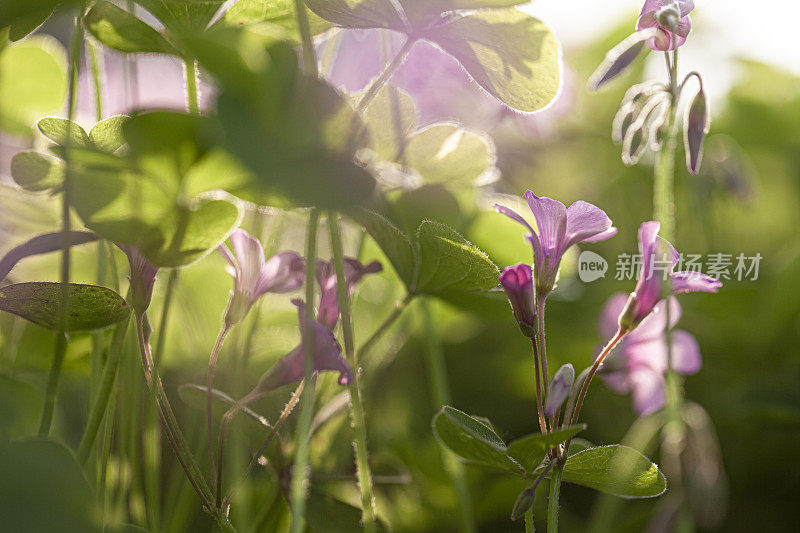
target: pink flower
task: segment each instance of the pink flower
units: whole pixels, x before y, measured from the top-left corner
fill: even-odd
[[[682,330],[671,330],[680,319],[682,311],[676,299],[670,297],[670,351],[671,365],[667,365],[666,300],[661,300],[650,315],[623,339],[606,360],[600,374],[607,386],[619,394],[631,394],[635,411],[640,415],[652,414],[662,408],[666,401],[666,384],[664,376],[668,366],[681,375],[693,375],[701,369],[702,362],[698,343],[692,335]],[[599,329],[604,340],[610,339],[617,331],[617,318],[626,304],[627,296],[620,292],[611,296],[604,305],[599,322]]]
[[[533,229],[523,217],[513,210],[499,204],[495,204],[496,211],[506,215],[523,225],[529,232],[527,238],[532,244],[534,256],[534,279],[536,284],[537,298],[545,298],[555,285],[562,257],[569,247],[579,242],[598,242],[614,236],[617,231],[604,211],[593,205],[583,201],[578,201],[566,208],[561,202],[545,197],[538,197],[529,189],[524,196],[535,218],[538,232]]]
[[[694,8],[693,0],[646,0],[638,19],[636,29],[640,31],[652,27],[658,28],[656,34],[653,38],[649,39],[647,43],[653,50],[660,51],[674,50],[684,44],[691,29],[691,21],[689,14]]]
[[[217,248],[229,264],[227,269],[234,279],[234,288],[231,292],[231,298],[226,315],[226,323],[230,326],[239,322],[245,317],[254,303],[266,292],[285,293],[295,290],[303,285],[305,278],[304,269],[305,261],[298,253],[291,251],[280,252],[266,260],[262,245],[257,239],[240,228],[231,233],[230,240],[233,252],[231,252],[224,243]]]
[[[660,222],[650,221],[642,224],[639,230],[639,248],[642,258],[642,263],[636,287],[630,295],[627,303],[619,316],[619,326],[630,331],[654,310],[659,301],[671,294],[678,294],[690,292],[717,292],[723,283],[702,273],[689,271],[672,272],[679,259],[679,254],[669,242],[658,236]]]
[[[339,317],[339,312],[337,292],[337,280],[335,268],[333,261],[316,260],[316,275],[320,288],[320,301],[317,313],[317,320],[331,331],[335,330]],[[344,258],[344,274],[349,297],[353,293],[355,286],[365,275],[382,271],[381,263],[374,261],[366,265],[353,258]]]
[[[308,340],[309,330],[313,336],[313,354],[314,371],[338,371],[340,375],[338,381],[340,385],[347,385],[352,378],[352,372],[348,364],[342,356],[342,349],[332,332],[325,326],[316,321],[310,324],[310,328],[305,325],[305,303],[301,300],[291,301],[297,306],[302,339],[301,344],[277,362],[273,367],[261,380],[259,385],[260,389],[269,391],[290,383],[300,381],[305,376],[305,344]]]
[[[524,263],[519,263],[512,266],[506,267],[500,275],[499,280],[511,305],[515,317],[524,335],[533,338],[536,330],[536,314],[534,304],[534,298],[532,272],[531,266]]]

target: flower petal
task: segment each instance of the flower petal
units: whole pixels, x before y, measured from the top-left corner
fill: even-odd
[[[662,375],[648,370],[642,370],[631,375],[632,389],[632,397],[635,411],[641,416],[645,416],[653,413],[661,409],[666,404],[666,386],[665,381]]]
[[[619,316],[624,308],[628,298],[627,294],[623,292],[617,292],[610,296],[606,301],[602,307],[598,321],[598,328],[601,336],[604,341],[611,339],[618,329],[618,322]]]
[[[238,277],[236,281],[236,288],[240,293],[247,294],[251,301],[257,299],[257,291],[262,268],[264,264],[265,260],[263,248],[259,240],[242,229],[237,229],[231,234],[230,239],[234,256],[238,265]]]
[[[672,294],[678,294],[692,292],[703,292],[716,293],[722,285],[722,282],[700,272],[684,271],[672,273],[671,277],[672,285]]]
[[[680,374],[685,375],[692,375],[697,373],[702,367],[702,359],[698,343],[694,336],[683,330],[674,330],[671,335],[671,365],[673,369]]]
[[[662,337],[666,334],[666,300],[661,300],[654,309],[652,313],[643,319],[641,323],[629,334],[628,338],[634,341],[642,341]],[[675,297],[670,297],[670,310],[669,314],[670,322],[670,329],[674,327],[680,320],[682,313],[682,308]]]
[[[611,234],[607,234],[612,227],[612,223],[610,219],[604,211],[592,204],[582,201],[578,201],[570,205],[566,212],[566,231],[564,241],[562,245],[562,253],[575,243],[595,238],[592,242],[597,242],[597,237],[604,234],[603,238],[608,238],[616,234],[616,229]]]
[[[510,208],[500,204],[495,204],[494,208],[497,212],[505,215],[519,223],[523,225],[527,229],[529,233],[534,233],[534,230],[528,222],[518,213],[514,210]]]
[[[545,254],[553,254],[551,261],[556,265],[560,260],[560,248],[565,236],[567,221],[567,214],[566,207],[560,202],[547,197],[538,197],[531,190],[527,190],[524,196],[536,220],[539,241]]]
[[[291,251],[284,251],[276,254],[266,261],[261,269],[255,295],[257,297],[267,292],[281,293],[290,292],[297,289],[303,285],[305,279],[305,275],[304,271],[305,261],[297,252]]]

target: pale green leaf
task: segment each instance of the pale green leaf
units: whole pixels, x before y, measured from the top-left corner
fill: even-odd
[[[64,172],[64,166],[61,160],[51,156],[32,151],[23,151],[15,154],[11,161],[11,174],[15,182],[21,187],[26,190],[35,192],[40,191],[52,190],[60,188],[63,182]]]
[[[666,479],[657,466],[638,451],[622,445],[613,445],[586,449],[569,457],[564,467],[563,480],[569,482],[589,487],[599,491],[618,496],[630,498],[645,498],[658,496],[666,492]]]
[[[217,24],[239,25],[266,22],[283,27],[291,38],[299,42],[300,37],[295,10],[295,0],[273,0],[269,1],[259,0],[238,0],[225,14]],[[309,24],[312,35],[317,35],[329,29],[332,25],[309,10],[308,14]]]
[[[112,153],[122,146],[125,142],[123,134],[123,125],[128,121],[129,117],[122,115],[117,116],[112,116],[98,122],[92,127],[89,133],[89,138],[93,146],[102,151]]]
[[[110,48],[126,53],[147,52],[180,55],[177,49],[164,38],[160,33],[132,14],[105,0],[99,0],[85,16],[84,23],[87,30],[99,41]]]
[[[435,124],[415,133],[410,137],[404,153],[405,163],[419,173],[424,182],[457,185],[471,185],[493,167],[496,159],[493,142],[485,136],[470,132],[455,124]]]
[[[66,119],[58,117],[46,117],[41,119],[37,122],[37,126],[41,133],[56,144],[63,146],[68,146],[87,147],[91,146],[88,135],[84,129],[79,125]]]

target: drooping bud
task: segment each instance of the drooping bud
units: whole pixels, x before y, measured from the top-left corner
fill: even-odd
[[[656,28],[647,28],[647,29],[633,33],[610,50],[606,55],[604,60],[590,77],[588,83],[590,90],[594,91],[620,75],[627,70],[627,69],[638,56],[644,47],[647,40],[654,37],[656,32]]]
[[[515,317],[523,334],[528,337],[534,338],[536,329],[536,317],[533,300],[533,283],[531,266],[524,263],[519,263],[512,266],[506,267],[500,275],[500,282],[511,305]]]
[[[545,417],[551,417],[560,409],[564,402],[570,395],[575,377],[574,367],[569,363],[560,367],[552,379],[546,400],[544,411]]]
[[[669,125],[667,119],[670,107],[670,102],[663,102],[652,112],[649,128],[649,132],[650,148],[655,152],[659,151],[667,137]]]
[[[680,10],[674,3],[663,7],[656,12],[656,19],[659,25],[669,29],[670,31],[675,32],[680,22],[681,14]]]
[[[701,87],[686,110],[684,120],[684,138],[687,168],[693,175],[698,173],[702,158],[703,144],[710,127],[710,119],[707,98],[703,88],[702,81],[698,75],[698,79]]]
[[[612,141],[616,144],[622,143],[627,134],[628,130],[635,120],[639,110],[638,106],[632,101],[623,104],[615,116],[612,125]]]
[[[521,517],[532,507],[534,502],[536,485],[522,491],[519,495],[512,510],[511,519],[515,521]]]
[[[638,163],[647,146],[647,142],[650,131],[646,124],[648,120],[652,116],[655,109],[666,101],[670,97],[665,93],[661,92],[650,97],[642,107],[635,121],[630,127],[623,141],[622,160],[625,165],[632,165]]]

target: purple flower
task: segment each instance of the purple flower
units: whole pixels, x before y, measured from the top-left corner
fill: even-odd
[[[583,201],[578,201],[566,208],[561,202],[545,197],[539,197],[529,190],[524,195],[535,218],[538,232],[534,230],[522,216],[510,208],[496,204],[495,210],[524,225],[529,232],[527,238],[533,246],[534,262],[534,276],[537,292],[537,298],[545,298],[554,287],[557,279],[561,258],[568,248],[579,242],[598,242],[614,236],[617,231],[604,211],[593,205]]]
[[[551,417],[558,412],[566,399],[570,395],[575,378],[575,372],[572,364],[567,363],[561,366],[552,379],[544,408],[544,416]]]
[[[130,269],[130,280],[131,305],[138,316],[142,316],[146,311],[150,305],[155,279],[159,268],[151,264],[144,256],[136,245],[116,244],[126,255],[129,261]]]
[[[652,312],[660,300],[671,294],[678,294],[690,292],[717,292],[723,283],[702,273],[688,271],[672,272],[679,258],[679,254],[671,244],[659,236],[660,222],[650,221],[642,224],[639,230],[639,248],[642,258],[642,263],[636,287],[619,317],[619,326],[630,331]],[[669,286],[665,289],[664,285],[668,280]]]
[[[523,263],[506,267],[501,274],[499,279],[510,303],[515,317],[524,335],[533,338],[536,330],[536,314],[534,304],[533,283],[531,266]]]
[[[305,344],[308,340],[309,329],[305,324],[305,303],[301,300],[291,300],[298,308],[298,314],[301,332],[301,344],[277,362],[272,368],[261,380],[259,389],[269,391],[290,383],[300,381],[305,376]],[[342,356],[342,349],[332,332],[325,326],[314,320],[310,325],[310,330],[313,337],[313,362],[315,371],[338,371],[340,375],[338,381],[340,385],[347,385],[352,378],[352,372],[348,364]]]
[[[316,275],[320,288],[320,301],[317,314],[317,320],[331,331],[335,329],[339,316],[339,312],[337,292],[337,280],[335,268],[333,261],[318,260],[316,264]],[[365,265],[353,258],[344,258],[344,274],[349,297],[353,292],[355,286],[366,274],[382,272],[382,266],[377,260]]]
[[[660,51],[674,50],[685,43],[687,37],[691,30],[691,21],[689,14],[694,8],[693,0],[646,0],[639,16],[636,27],[638,31],[654,27],[658,30],[653,38],[649,39],[647,43],[653,50]]]
[[[234,279],[234,286],[226,316],[226,323],[230,326],[239,322],[245,317],[254,303],[266,292],[281,293],[291,292],[302,286],[305,280],[304,267],[305,263],[303,258],[294,251],[279,252],[267,261],[260,241],[241,229],[237,229],[230,236],[233,253],[223,243],[217,248],[229,264],[227,269]]]
[[[607,359],[600,374],[607,386],[619,394],[631,393],[635,411],[640,415],[650,414],[662,408],[666,400],[666,386],[664,375],[667,370],[666,300],[661,300],[650,316],[624,338]],[[698,343],[692,335],[682,330],[672,330],[681,317],[682,310],[676,299],[670,296],[670,354],[672,370],[682,375],[693,375],[701,369],[702,362]],[[599,329],[604,340],[610,339],[617,330],[617,318],[626,304],[626,295],[620,292],[612,295],[604,305],[599,322]]]

